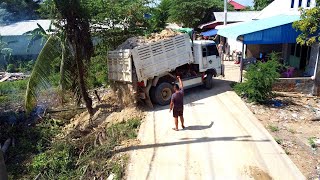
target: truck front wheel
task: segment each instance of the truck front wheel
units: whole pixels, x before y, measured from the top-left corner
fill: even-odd
[[[152,93],[150,93],[152,100],[156,103],[163,106],[170,104],[170,102],[173,90],[173,86],[170,83],[164,82],[155,87],[155,88]]]
[[[213,74],[209,73],[208,72],[207,76],[204,81],[204,85],[206,89],[212,89],[213,85],[212,78],[213,78]]]

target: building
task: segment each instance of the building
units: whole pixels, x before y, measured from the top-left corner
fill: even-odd
[[[233,5],[234,10],[238,11],[246,9],[246,7],[239,3],[233,0],[228,0],[228,5],[229,3],[232,7]]]
[[[315,7],[315,0],[276,0],[259,13],[254,19],[254,20],[221,27],[218,31],[218,35],[225,37],[229,40],[236,40],[243,43],[244,58],[254,58],[259,59],[264,58],[265,55],[274,51],[280,53],[282,58],[281,62],[290,67],[293,71],[287,76],[285,72],[283,77],[290,78],[296,78],[294,79],[282,81],[292,83],[296,85],[300,83],[299,87],[304,87],[300,84],[313,84],[313,80],[317,78],[319,50],[319,45],[315,43],[312,47],[306,46],[302,46],[296,43],[296,39],[299,34],[292,26],[292,22],[300,20],[300,15],[299,8],[310,8]],[[315,92],[315,88],[313,88],[313,94]],[[285,87],[290,87],[293,85],[289,85]],[[309,90],[312,88],[306,88]]]
[[[227,12],[227,24],[231,24],[233,23],[249,21],[258,16],[261,12],[259,11],[243,11],[239,12],[237,11]],[[215,29],[217,26],[222,25],[223,25],[224,21],[224,12],[213,12],[214,17],[214,21],[213,21],[200,25],[199,28],[204,30],[208,30]]]
[[[51,20],[27,20],[25,21],[18,22],[4,26],[0,26],[0,36],[2,41],[8,43],[7,47],[11,49],[12,49],[12,57],[20,59],[28,59],[26,60],[36,59],[42,48],[44,44],[41,39],[36,40],[29,49],[28,47],[28,43],[29,44],[33,34],[27,33],[38,28],[38,24],[39,25],[46,30],[48,30],[51,24]],[[0,61],[2,60],[0,56]]]

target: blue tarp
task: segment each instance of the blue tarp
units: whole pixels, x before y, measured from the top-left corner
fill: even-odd
[[[268,44],[291,43],[295,43],[297,37],[300,33],[295,30],[292,26],[292,23],[300,19],[300,15],[278,15],[272,17],[256,20],[251,21],[232,25],[230,27],[226,27],[218,30],[218,35],[233,39],[238,39],[242,36],[241,40],[245,44]]]
[[[205,32],[202,32],[201,35],[206,36],[215,36],[217,34],[218,30],[217,29],[213,29]]]

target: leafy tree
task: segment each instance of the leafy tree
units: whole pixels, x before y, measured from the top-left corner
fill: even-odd
[[[38,16],[37,9],[40,7],[39,4],[42,0],[2,0],[0,3],[0,23],[9,23],[18,21],[38,18]]]
[[[268,5],[274,1],[275,0],[254,0],[254,9],[259,11],[263,9],[268,6]]]
[[[171,5],[172,0],[162,0],[160,4],[158,6],[154,8],[152,12],[151,25],[151,30],[156,32],[160,31],[165,28],[167,22],[169,17],[169,12]]]
[[[3,62],[0,61],[0,68],[3,68],[5,71],[5,69],[10,58],[12,53],[12,49],[7,47],[8,43],[7,43],[3,41],[2,40],[0,35],[0,60],[3,59]]]
[[[318,41],[319,43],[320,39],[320,7],[316,5],[316,7],[309,9],[301,9],[301,18],[300,20],[293,23],[293,27],[302,32],[301,33],[298,37],[297,40],[298,43],[303,44],[311,45],[316,42]],[[317,0],[317,4],[319,4],[320,0]]]
[[[52,34],[48,39],[45,45],[39,55],[30,78],[29,81],[26,96],[26,108],[30,111],[35,106],[37,94],[40,88],[47,87],[50,73],[50,63],[56,58],[61,57],[61,77],[62,81],[60,83],[65,85],[70,88],[77,95],[78,99],[82,98],[90,115],[93,115],[92,101],[88,94],[87,90],[86,81],[87,71],[91,57],[93,53],[93,46],[91,38],[89,20],[91,19],[87,6],[86,1],[74,0],[69,0],[65,1],[61,0],[54,0],[53,9],[56,13],[53,19],[61,20],[54,25],[60,30],[60,33]]]
[[[151,2],[148,0],[124,0],[118,1],[108,0],[104,1],[88,0],[87,4],[91,17],[95,20],[91,23],[93,24],[94,36],[99,37],[101,43],[107,48],[115,48],[121,43],[128,38],[133,36],[146,34],[150,25],[147,20],[143,15],[151,12],[151,8],[147,5]]]
[[[220,0],[195,0],[191,1],[179,0],[174,0],[172,1],[171,2],[171,6],[169,12],[169,21],[179,23],[181,23],[186,27],[196,28],[198,25],[211,21],[213,18],[213,12],[216,11],[223,11],[224,7],[224,2]]]
[[[279,62],[279,55],[276,53],[271,53],[268,61],[264,63],[259,61],[257,64],[254,64],[250,65],[244,77],[246,81],[242,83],[236,84],[234,88],[237,93],[238,94],[247,97],[249,101],[259,102],[263,102],[265,101],[272,96],[272,87],[273,85],[277,80],[280,76],[279,72],[278,71],[281,66]]]

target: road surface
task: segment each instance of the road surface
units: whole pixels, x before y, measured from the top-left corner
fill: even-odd
[[[164,107],[157,107],[156,110],[148,112],[146,119],[142,125],[139,134],[139,138],[142,144],[132,147],[130,162],[128,166],[127,179],[132,180],[147,180],[151,179],[168,180],[183,180],[220,179],[224,180],[239,179],[259,179],[300,180],[305,178],[298,169],[246,106],[242,101],[230,88],[230,81],[224,80],[214,80],[215,86],[212,90],[206,90],[200,87],[195,88],[185,91],[185,100],[184,113],[186,129],[177,132],[172,130],[174,124],[172,116],[169,112],[168,106]]]

